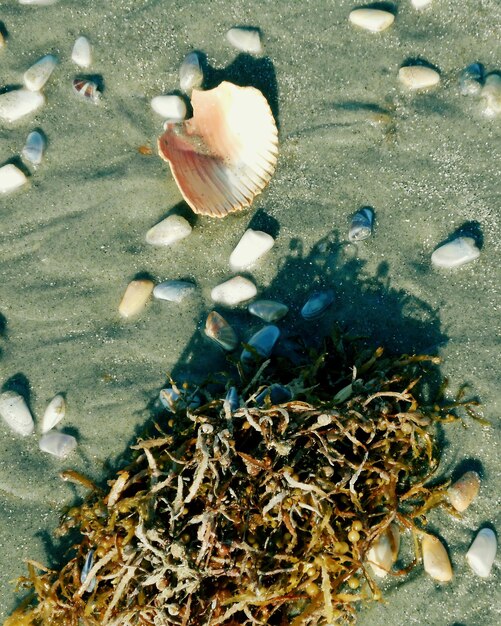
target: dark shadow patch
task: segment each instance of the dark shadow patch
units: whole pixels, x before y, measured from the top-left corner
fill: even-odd
[[[375,2],[367,4],[354,6],[353,10],[362,9],[375,9],[385,11],[391,13],[395,16],[398,14],[398,8],[395,4],[388,2]]]
[[[432,69],[441,75],[441,71],[439,67],[433,64],[426,59],[419,57],[408,57],[403,62],[400,67],[418,66],[425,67]]]
[[[21,171],[22,171],[27,178],[30,178],[31,174],[28,168],[23,161],[20,156],[15,156],[2,163],[1,165],[3,166],[8,164],[12,164]]]
[[[25,374],[21,373],[17,373],[5,381],[1,388],[2,392],[8,391],[12,391],[17,393],[23,397],[29,408],[31,401],[31,393],[29,381]]]
[[[280,231],[280,225],[278,221],[273,217],[267,213],[263,209],[259,209],[252,217],[249,223],[248,228],[255,230],[263,231],[271,235],[275,240],[278,236]]]

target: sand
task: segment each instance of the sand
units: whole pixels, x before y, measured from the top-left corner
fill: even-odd
[[[482,117],[478,98],[459,95],[456,76],[468,64],[480,60],[488,71],[501,70],[499,39],[501,8],[497,0],[435,0],[429,9],[418,13],[407,0],[399,2],[395,25],[377,36],[354,28],[346,21],[352,2],[181,1],[176,4],[156,0],[60,1],[49,7],[22,6],[13,0],[3,0],[0,18],[8,34],[7,46],[0,50],[1,85],[17,85],[30,64],[48,52],[61,60],[46,88],[47,105],[37,114],[12,126],[0,125],[0,165],[18,157],[29,131],[40,127],[49,139],[45,160],[30,178],[29,187],[0,199],[0,387],[21,389],[28,399],[38,424],[48,401],[58,392],[65,393],[69,411],[62,426],[79,439],[78,452],[63,462],[38,450],[38,435],[20,439],[0,423],[0,617],[4,617],[17,603],[11,581],[25,572],[25,557],[51,564],[52,538],[62,508],[84,493],[58,478],[60,470],[73,467],[99,481],[107,476],[151,415],[153,403],[169,372],[178,380],[199,377],[222,362],[219,352],[201,336],[200,325],[211,306],[210,289],[231,276],[227,258],[248,225],[272,233],[277,242],[265,260],[249,273],[262,296],[282,299],[292,310],[281,327],[311,332],[295,320],[312,285],[334,288],[337,302],[323,324],[336,320],[394,351],[436,351],[444,358],[442,369],[454,392],[465,382],[481,400],[490,430],[470,421],[445,428],[443,470],[447,476],[461,464],[472,464],[482,472],[482,487],[477,501],[461,520],[452,520],[444,511],[432,514],[431,523],[448,544],[456,576],[449,585],[437,585],[418,568],[409,577],[389,583],[388,603],[362,608],[360,625],[406,624],[493,626],[501,621],[499,603],[493,601],[500,582],[499,559],[487,581],[473,577],[463,557],[478,526],[488,523],[500,529],[499,436],[499,374],[501,225],[499,203],[501,120]],[[220,220],[195,217],[185,205],[164,161],[137,151],[144,144],[153,148],[163,123],[150,109],[150,98],[178,89],[178,65],[190,50],[205,52],[211,81],[227,78],[263,88],[280,126],[280,159],[274,179],[249,211]],[[116,309],[127,283],[139,273],[160,280],[186,278],[198,284],[197,295],[181,304],[154,302],[135,320],[121,320]],[[465,226],[481,240],[481,258],[452,272],[432,269],[429,256],[437,245]],[[425,59],[440,69],[441,84],[427,94],[406,94],[395,79],[401,63],[412,58]],[[194,233],[169,249],[152,248],[145,243],[145,232],[173,210],[189,218]],[[262,28],[265,57],[238,56],[225,39],[226,29],[241,23]],[[366,204],[377,214],[374,237],[356,246],[346,241],[350,215]],[[105,90],[99,105],[81,101],[72,93],[71,80],[83,74],[101,75]],[[83,33],[92,42],[94,61],[88,73],[80,71],[70,60],[73,43]],[[227,315],[245,339],[260,325],[241,308]]]

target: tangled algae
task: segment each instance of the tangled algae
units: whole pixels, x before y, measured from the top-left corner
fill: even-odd
[[[359,604],[382,598],[370,564],[369,550],[391,528],[410,537],[415,557],[391,574],[403,575],[420,561],[418,538],[426,532],[426,514],[431,507],[445,505],[446,484],[429,486],[440,461],[436,433],[442,422],[457,419],[455,409],[460,406],[475,417],[473,402],[446,402],[436,381],[437,357],[419,356],[386,357],[380,348],[373,354],[334,332],[320,351],[312,352],[298,365],[281,356],[259,363],[249,371],[234,363],[238,384],[224,400],[225,392],[212,383],[192,389],[186,384],[173,395],[172,408],[159,416],[153,433],[140,438],[132,448],[130,463],[102,490],[81,478],[90,491],[83,503],[65,512],[59,533],[78,533],[77,540],[60,571],[49,569],[31,560],[28,575],[18,582],[28,595],[4,626],[86,626],[109,625],[202,626],[258,624],[303,626],[354,623]],[[280,404],[271,403],[277,385],[285,385],[293,399]],[[65,478],[78,479],[77,474],[69,472]]]

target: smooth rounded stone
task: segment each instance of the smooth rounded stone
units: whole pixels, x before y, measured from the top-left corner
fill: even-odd
[[[31,91],[39,91],[47,82],[55,68],[58,62],[58,58],[50,54],[44,56],[36,62],[24,73],[23,80],[27,89]]]
[[[396,524],[391,524],[379,538],[372,545],[367,554],[367,559],[375,575],[381,578],[386,577],[397,559],[400,545],[400,532]]]
[[[327,290],[323,291],[317,291],[312,293],[302,308],[301,313],[302,317],[307,320],[312,320],[321,316],[334,301],[334,294],[332,290]]]
[[[33,418],[24,398],[19,394],[13,391],[6,391],[0,394],[0,416],[13,431],[23,436],[29,436],[34,430],[34,423]]]
[[[453,576],[452,567],[448,556],[447,551],[441,541],[437,537],[427,534],[422,538],[422,547],[423,563],[424,569],[429,576],[440,582],[449,582]]]
[[[260,54],[262,51],[262,47],[260,33],[259,29],[251,27],[234,27],[227,31],[226,36],[229,43],[240,51],[256,54]]]
[[[179,74],[181,90],[189,94],[195,88],[201,87],[203,82],[203,72],[197,52],[192,52],[187,55],[180,66]]]
[[[44,434],[39,441],[39,447],[42,451],[62,459],[66,457],[77,448],[77,440],[71,435],[55,431]]]
[[[29,162],[32,166],[39,166],[42,160],[46,144],[45,138],[39,131],[31,131],[28,136],[22,151],[22,156],[24,160]]]
[[[0,193],[10,193],[22,186],[27,182],[27,178],[23,172],[13,164],[6,164],[0,168]]]
[[[151,245],[158,246],[169,246],[183,239],[191,234],[192,228],[188,221],[180,215],[171,215],[166,218],[151,228],[146,235],[146,242]]]
[[[57,394],[49,403],[44,413],[42,420],[41,432],[44,434],[48,432],[53,428],[64,418],[66,411],[66,403],[64,398],[61,394]]]
[[[0,95],[0,120],[11,123],[16,121],[34,112],[44,105],[45,101],[44,95],[37,91],[31,91],[27,89],[16,89]]]
[[[238,344],[238,338],[234,330],[224,317],[215,311],[211,311],[207,317],[204,331],[207,336],[225,350],[230,351],[234,350]]]
[[[479,257],[480,251],[477,247],[473,238],[469,237],[459,237],[441,246],[434,251],[431,256],[431,261],[434,266],[445,268],[452,268],[457,267],[474,260]]]
[[[186,104],[183,98],[177,95],[161,95],[153,98],[150,103],[152,110],[164,119],[172,121],[181,121],[185,119],[187,112]]]
[[[424,9],[430,6],[431,5],[433,0],[411,0],[411,3],[415,9],[420,10]]]
[[[480,476],[474,471],[468,471],[447,489],[449,500],[452,506],[459,512],[465,511],[477,496],[480,488]]]
[[[248,312],[269,323],[277,321],[286,316],[289,310],[286,304],[271,300],[257,300],[248,305]]]
[[[231,254],[229,260],[231,268],[235,271],[240,271],[250,267],[273,247],[274,241],[272,236],[262,231],[258,231],[251,229],[247,229]]]
[[[392,12],[379,9],[371,8],[360,8],[351,11],[349,15],[349,21],[354,25],[374,33],[383,31],[393,24],[395,18]]]
[[[440,81],[440,75],[437,71],[430,67],[422,65],[411,65],[402,67],[399,69],[398,76],[399,81],[409,90],[422,90],[430,88],[437,85]]]
[[[479,530],[466,555],[466,559],[474,573],[480,577],[485,578],[489,577],[495,558],[497,550],[497,540],[496,535],[491,528],[486,527]]]
[[[240,359],[242,363],[246,364],[251,363],[258,357],[264,359],[269,357],[272,351],[274,346],[280,335],[280,331],[275,325],[269,325],[261,329],[252,336],[246,344],[252,349],[250,350],[246,348],[242,351]]]
[[[486,77],[484,86],[480,92],[480,95],[484,101],[484,108],[483,112],[486,117],[495,117],[501,113],[501,75],[497,74],[491,74]]]
[[[145,306],[152,293],[155,284],[150,280],[144,279],[132,280],[127,287],[119,306],[119,313],[122,317],[127,318],[131,317],[139,313]]]
[[[461,94],[466,96],[473,95],[478,95],[481,91],[484,80],[484,75],[483,66],[478,63],[473,63],[461,71],[459,78],[459,90]]]
[[[374,213],[370,207],[365,207],[354,213],[351,223],[348,235],[349,240],[353,242],[361,241],[371,236],[373,227]]]
[[[90,42],[85,36],[81,36],[76,39],[72,51],[71,58],[74,63],[80,67],[85,68],[89,67],[92,62],[92,52]]]
[[[227,306],[235,306],[254,297],[257,293],[257,288],[251,281],[242,276],[235,276],[235,277],[218,285],[211,290],[211,297],[213,301],[218,302]]]
[[[183,300],[194,292],[195,288],[195,284],[185,281],[173,280],[169,280],[156,285],[153,290],[153,297],[157,299],[178,303],[182,302]]]

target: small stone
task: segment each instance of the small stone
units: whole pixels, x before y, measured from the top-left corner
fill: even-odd
[[[26,88],[31,91],[39,91],[47,82],[55,68],[58,62],[58,58],[50,54],[41,58],[26,71],[23,78]]]
[[[74,451],[77,445],[77,440],[71,435],[59,432],[54,432],[54,431],[43,435],[40,439],[39,444],[40,450],[62,459],[67,457],[70,453]]]
[[[37,91],[33,92],[27,89],[16,89],[0,95],[0,120],[12,123],[32,113],[41,107],[45,102],[45,98],[43,94]]]
[[[480,487],[480,477],[475,471],[468,471],[453,484],[448,489],[448,494],[449,500],[453,507],[459,512],[464,512],[469,506],[478,494]]]
[[[237,276],[213,288],[211,292],[211,297],[213,301],[229,306],[234,306],[252,298],[257,294],[256,286],[249,280],[241,276]]]
[[[193,89],[201,87],[203,82],[203,73],[198,55],[197,53],[193,52],[187,55],[181,64],[179,72],[181,90],[186,93],[190,94]]]
[[[441,246],[434,251],[431,256],[431,261],[434,266],[445,268],[452,268],[457,267],[474,260],[479,257],[480,251],[477,247],[473,238],[469,237],[459,237]]]
[[[157,299],[178,303],[182,302],[187,297],[193,293],[195,289],[195,285],[189,282],[176,280],[168,280],[170,281],[165,281],[155,286],[153,290],[153,297]]]
[[[28,136],[24,147],[22,151],[22,156],[24,160],[29,162],[32,165],[36,167],[41,163],[46,144],[44,136],[39,131],[32,131]]]
[[[440,81],[440,74],[435,70],[430,67],[422,65],[411,65],[399,68],[398,77],[403,85],[411,91],[427,89],[437,85]]]
[[[123,318],[128,318],[137,314],[144,308],[147,302],[150,297],[154,287],[154,283],[150,280],[144,279],[132,280],[127,287],[119,306],[119,313]]]
[[[240,51],[256,54],[260,54],[262,51],[262,47],[260,33],[259,29],[251,27],[234,27],[227,31],[226,36],[229,43]]]
[[[300,313],[305,320],[313,320],[318,318],[330,307],[334,300],[334,291],[330,290],[318,291],[312,293],[302,308]]]
[[[0,168],[0,193],[10,193],[22,186],[27,182],[27,178],[23,172],[13,164],[6,164]]]
[[[466,555],[466,559],[474,573],[480,577],[485,578],[489,577],[495,559],[497,548],[497,540],[496,535],[491,528],[486,527],[479,530]]]
[[[349,17],[349,21],[354,25],[374,33],[383,31],[393,24],[395,17],[391,12],[379,9],[369,8],[359,8],[350,12]]]
[[[449,582],[453,576],[452,567],[446,549],[440,540],[436,537],[432,535],[426,534],[422,540],[423,565],[426,573],[434,579],[440,582]]]
[[[61,394],[57,394],[49,403],[44,413],[42,420],[42,426],[41,430],[44,435],[53,428],[64,418],[66,411],[66,403],[64,398]]]
[[[271,300],[258,300],[248,305],[248,312],[269,323],[277,321],[281,319],[287,315],[289,308],[285,304]]]
[[[89,40],[85,36],[81,36],[77,38],[74,44],[71,57],[73,62],[80,67],[85,68],[90,66],[92,62],[92,57],[91,46]]]
[[[172,121],[180,121],[185,119],[187,112],[187,108],[184,99],[176,95],[162,95],[152,98],[151,102],[151,106],[154,112],[161,116],[164,119]]]
[[[169,246],[187,237],[192,231],[192,227],[186,219],[178,215],[171,215],[166,218],[151,228],[146,235],[146,242],[151,245],[160,246]]]
[[[411,3],[415,9],[420,10],[424,9],[431,5],[433,0],[411,0]]]
[[[264,359],[269,358],[274,346],[280,335],[280,331],[275,325],[269,325],[261,329],[252,336],[246,344],[252,349],[250,351],[246,348],[242,351],[240,359],[242,363],[247,364],[251,363],[258,357]]]
[[[483,112],[486,117],[495,117],[501,113],[501,75],[497,74],[491,74],[486,77],[484,86],[480,92],[480,96],[484,101],[484,108]]]
[[[230,256],[230,267],[235,271],[240,271],[250,267],[273,247],[274,243],[273,237],[265,232],[247,229]]]
[[[0,415],[2,418],[13,431],[22,436],[29,436],[34,430],[34,423],[33,418],[24,398],[19,394],[13,391],[6,391],[0,394]]]

